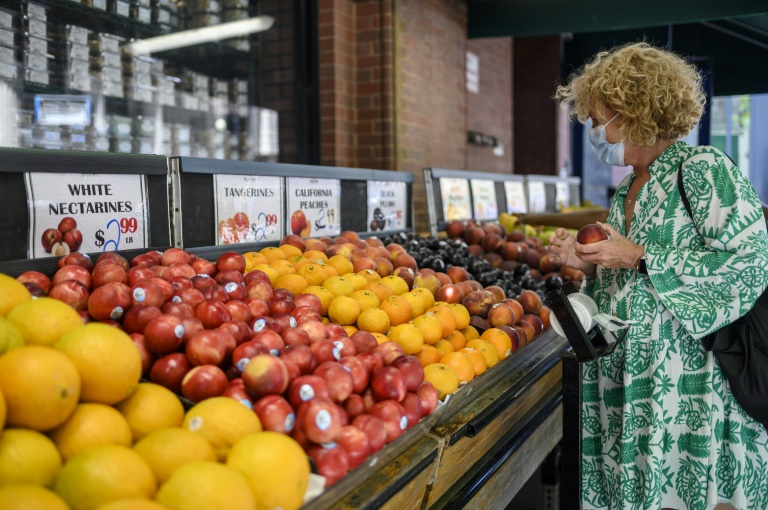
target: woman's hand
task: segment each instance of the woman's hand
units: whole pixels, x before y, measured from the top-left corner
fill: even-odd
[[[564,229],[561,228],[556,231],[554,236],[550,236],[547,250],[557,256],[559,263],[581,271],[588,275],[594,274],[595,268],[595,264],[584,261],[578,257],[575,251],[576,239],[574,235]]]
[[[620,234],[614,228],[606,223],[596,223],[608,233],[609,239],[589,244],[574,243],[575,256],[587,263],[596,264],[603,267],[610,268],[621,268],[636,269],[644,253],[644,248],[636,244]]]

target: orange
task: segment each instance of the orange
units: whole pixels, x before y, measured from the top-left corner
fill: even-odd
[[[128,447],[132,446],[132,439],[131,430],[125,418],[114,408],[103,404],[85,403],[77,406],[71,416],[62,424],[48,434],[55,443],[62,458],[65,462],[80,453],[99,446],[110,445],[120,445]]]
[[[342,326],[354,324],[357,320],[360,313],[360,307],[356,301],[350,297],[346,296],[338,296],[331,303],[328,310],[328,316],[331,321]]]
[[[125,417],[131,429],[133,441],[137,442],[154,431],[171,427],[180,427],[184,418],[184,409],[180,401],[172,391],[160,385],[152,383],[140,383],[130,396],[115,406],[120,413]]]
[[[321,266],[325,272],[326,278],[329,278],[333,276],[339,276],[339,274],[337,270],[332,266],[325,264],[321,264]]]
[[[305,258],[300,255],[294,256],[287,259],[286,260],[291,263],[291,264],[297,272],[301,268],[308,264],[312,263],[310,260]]]
[[[0,431],[2,431],[5,425],[7,414],[7,410],[5,400],[3,396],[2,391],[0,391]]]
[[[357,274],[364,277],[368,283],[381,281],[381,277],[376,271],[369,269],[364,270],[360,270]]]
[[[273,260],[270,264],[277,272],[279,276],[287,274],[295,274],[296,270],[291,262],[287,260],[283,259],[281,260]],[[275,285],[276,281],[272,283]]]
[[[391,341],[397,343],[402,347],[405,354],[416,354],[421,352],[424,342],[423,336],[419,328],[410,323],[406,323],[391,328],[389,337]]]
[[[31,294],[23,284],[10,276],[4,274],[0,274],[0,317],[6,317],[15,306],[23,302],[32,300]]]
[[[156,480],[150,468],[138,454],[126,446],[108,445],[90,449],[75,456],[64,465],[55,483],[54,490],[74,510],[90,510],[112,501],[131,498],[153,498],[156,491]]]
[[[81,389],[81,379],[76,366],[69,358],[60,352],[50,348],[38,346],[25,346],[8,352],[0,357],[0,389],[3,393],[7,409],[6,426],[28,428],[41,431],[49,430],[63,423],[71,414],[77,405]]]
[[[323,282],[323,286],[332,292],[336,297],[343,296],[349,296],[355,291],[354,284],[345,278],[340,276],[333,276],[328,278]]]
[[[20,331],[11,321],[4,317],[0,317],[0,356],[1,356],[8,351],[22,346],[26,344]],[[2,429],[3,419],[0,417],[0,429]]]
[[[349,296],[356,301],[360,307],[361,311],[364,311],[370,308],[379,307],[380,302],[377,296],[370,291],[366,290],[356,290]]]
[[[39,486],[28,484],[16,485],[0,487],[0,509],[7,510],[14,510],[18,509],[31,510],[70,510],[66,503],[57,495],[53,492],[45,488]]]
[[[380,282],[370,282],[363,287],[363,290],[368,290],[376,295],[380,302],[382,302],[389,297],[393,295],[392,288]]]
[[[357,325],[359,329],[371,333],[378,333],[383,334],[390,330],[390,319],[386,312],[378,308],[370,308],[365,310],[358,316]]]
[[[449,310],[453,313],[456,323],[456,329],[462,330],[469,326],[471,317],[467,309],[461,304],[455,303],[457,304],[449,304],[448,306]]]
[[[497,328],[490,328],[482,334],[481,339],[491,343],[497,350],[499,360],[506,359],[512,352],[512,342],[510,336],[504,331]]]
[[[303,253],[303,256],[311,261],[318,263],[322,262],[323,263],[328,264],[329,260],[325,253],[321,251],[317,250],[308,250]]]
[[[264,256],[268,261],[269,265],[270,264],[277,260],[284,260],[288,258],[288,256],[286,252],[277,247],[266,247],[260,251],[260,254]]]
[[[31,484],[48,487],[52,487],[62,467],[62,459],[53,441],[42,433],[31,430],[19,428],[20,429],[7,429],[0,434],[0,487],[21,484]]]
[[[427,312],[433,312],[438,318],[442,325],[442,337],[445,338],[449,336],[456,328],[456,322],[453,313],[446,306],[435,306],[427,310]]]
[[[203,436],[213,447],[219,461],[224,461],[231,447],[244,437],[262,430],[261,424],[257,415],[236,400],[228,397],[214,397],[202,401],[187,411],[182,427]]]
[[[51,346],[64,334],[84,324],[80,316],[71,306],[53,298],[41,297],[36,299],[23,301],[11,310],[7,317],[19,331],[27,344]]]
[[[306,281],[309,286],[322,285],[327,278],[326,274],[322,266],[315,263],[308,262],[296,270],[298,274],[305,278]]]
[[[440,360],[440,356],[437,350],[434,346],[430,345],[424,345],[421,352],[416,355],[423,367],[434,363],[438,363]]]
[[[434,346],[441,358],[447,354],[455,351],[452,344],[447,340],[442,339],[435,343]]]
[[[256,508],[292,510],[298,510],[302,505],[304,496],[309,482],[310,468],[307,456],[299,444],[290,437],[274,432],[264,432],[244,438],[233,447],[227,459],[227,466],[241,473],[249,483],[256,500]]]
[[[358,274],[353,272],[347,273],[342,275],[342,276],[352,282],[355,290],[361,290],[368,282],[364,277]]]
[[[344,275],[353,271],[353,263],[349,259],[349,258],[342,255],[335,255],[327,259],[327,264],[333,267],[337,271],[339,275]]]
[[[131,498],[129,499],[116,500],[100,506],[95,510],[167,510],[164,506],[154,501],[144,498]]]
[[[292,258],[297,256],[301,256],[303,252],[300,248],[289,244],[284,244],[278,247],[285,253],[287,258]]]
[[[316,296],[320,299],[322,307],[321,315],[326,315],[331,302],[335,297],[333,293],[325,287],[321,286],[310,286],[305,289],[301,294],[312,294]]]
[[[348,337],[350,337],[359,330],[359,329],[352,325],[345,325],[341,327],[346,332]]]
[[[415,318],[423,314],[425,310],[424,301],[422,298],[410,292],[406,292],[400,296],[401,298],[407,300],[411,307],[411,319]]]
[[[434,306],[435,302],[434,297],[430,291],[424,288],[416,288],[409,293],[417,295],[423,299],[424,303],[425,310],[430,308]]]
[[[283,288],[289,290],[294,298],[302,293],[302,291],[308,287],[308,283],[306,279],[298,274],[282,274],[274,284],[274,288]]]
[[[89,323],[73,330],[66,334],[56,343],[55,348],[69,357],[78,369],[82,382],[81,401],[109,404],[114,404],[130,396],[138,385],[142,372],[142,363],[138,350],[130,337],[121,330],[101,323]]]
[[[443,363],[433,363],[424,368],[424,380],[431,383],[437,390],[439,394],[438,396],[440,400],[444,400],[446,396],[454,392],[458,389],[460,381],[458,376],[453,368]]]
[[[196,461],[187,464],[177,469],[167,482],[163,484],[158,492],[156,500],[169,510],[185,510],[189,509],[204,510],[224,509],[239,510],[252,510],[257,508],[253,494],[247,480],[235,470],[219,463],[207,461]]]
[[[401,296],[392,296],[381,302],[380,308],[388,314],[391,326],[395,326],[409,322],[411,319],[412,313],[411,305],[406,299]]]
[[[459,352],[463,353],[470,359],[473,364],[474,371],[476,376],[484,373],[487,367],[486,359],[482,352],[475,350],[471,348],[462,348]]]
[[[157,430],[148,435],[136,443],[133,448],[135,452],[139,454],[151,468],[159,483],[165,483],[177,469],[186,464],[196,461],[217,461],[213,448],[207,440],[199,434],[177,427]]]
[[[459,330],[455,330],[447,337],[445,339],[450,342],[453,347],[455,351],[457,351],[465,347],[467,342],[463,335]]]
[[[466,347],[479,351],[485,356],[487,368],[491,368],[499,362],[498,352],[493,344],[481,339],[475,339],[467,343]]]
[[[469,341],[474,340],[480,338],[480,334],[478,332],[474,327],[470,325],[465,328],[461,330],[462,333],[468,342]]]
[[[250,262],[253,268],[254,267],[260,264],[268,264],[269,260],[265,256],[258,252],[248,252],[243,254],[243,256],[246,260],[246,262]]]
[[[444,356],[440,359],[440,363],[445,364],[453,368],[461,382],[467,383],[471,381],[475,376],[474,364],[465,354],[458,352],[453,352]]]
[[[431,312],[417,317],[412,320],[412,323],[420,329],[424,338],[424,342],[427,344],[433,345],[442,338],[442,325],[437,316]]]
[[[371,333],[377,341],[379,345],[390,341],[388,337],[385,335],[381,333],[377,332],[373,332]]]
[[[276,282],[280,275],[280,274],[273,266],[266,264],[258,264],[253,266],[253,270],[258,270],[264,272],[270,279],[272,286]]]
[[[394,295],[398,296],[403,294],[409,291],[408,284],[401,278],[397,276],[392,275],[382,278],[380,282],[385,285],[389,286],[392,290]]]

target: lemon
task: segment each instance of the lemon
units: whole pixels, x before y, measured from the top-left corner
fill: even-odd
[[[132,432],[134,442],[138,441],[157,430],[173,427],[180,427],[184,418],[184,409],[178,397],[167,388],[153,383],[140,383],[130,396],[115,406],[125,417]]]
[[[6,317],[12,309],[19,304],[26,301],[30,301],[32,298],[31,294],[23,284],[10,276],[4,274],[0,274],[0,317]]]
[[[152,470],[160,484],[166,482],[177,468],[194,461],[217,461],[213,448],[202,435],[182,428],[167,428],[153,432],[134,445],[134,450],[145,460]]]
[[[80,315],[71,307],[63,302],[51,298],[41,297],[36,299],[23,302],[12,309],[7,317],[19,330],[27,344],[51,346],[66,333],[83,325]]]
[[[25,429],[6,429],[0,436],[0,486],[20,484],[31,484],[52,487],[61,469],[62,461],[56,446],[51,439],[39,432]]]
[[[65,502],[57,495],[53,492],[40,486],[32,485],[13,485],[15,486],[0,487],[0,510],[70,510]]]
[[[202,435],[211,445],[220,461],[226,459],[227,454],[233,445],[242,438],[262,430],[261,424],[257,415],[234,399],[226,397],[213,397],[205,400],[197,404],[186,413],[183,424],[183,428]]]
[[[219,510],[223,509],[232,510],[256,510],[256,506],[253,494],[248,483],[242,475],[232,468],[214,462],[196,461],[185,465],[178,469],[167,482],[162,485],[157,495],[157,501],[170,510]]]
[[[6,352],[25,345],[25,342],[22,334],[16,326],[11,321],[4,317],[0,317],[0,357]]]
[[[73,510],[94,510],[101,505],[117,500],[133,498],[151,498],[155,495],[156,483],[153,473],[144,460],[135,452],[125,446],[109,445],[94,448],[81,453],[72,458],[64,465],[54,486],[55,492],[61,496]]]
[[[166,510],[164,506],[154,501],[144,498],[132,498],[130,499],[124,499],[107,503],[98,507],[97,510]]]
[[[332,322],[341,325],[350,325],[356,322],[361,310],[357,301],[350,297],[344,296],[338,296],[331,303],[328,310],[328,316]]]
[[[77,406],[68,420],[49,433],[65,462],[79,453],[98,446],[114,444],[130,447],[132,443],[131,431],[125,418],[115,408],[103,404],[85,403]]]

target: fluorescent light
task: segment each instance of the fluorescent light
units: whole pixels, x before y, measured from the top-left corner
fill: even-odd
[[[214,26],[193,29],[136,41],[129,45],[129,50],[135,55],[146,55],[194,45],[247,35],[267,30],[273,26],[274,18],[267,15],[225,23]]]

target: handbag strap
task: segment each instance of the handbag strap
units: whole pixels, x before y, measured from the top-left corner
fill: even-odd
[[[685,160],[680,163],[678,170],[677,183],[680,196],[686,211],[691,219],[692,219],[694,228],[698,234],[700,234],[698,229],[696,226],[695,219],[693,215],[691,206],[688,198],[685,192],[683,182],[683,174],[682,167]],[[737,165],[732,158],[727,154],[723,152],[723,153],[731,162],[735,166]]]

